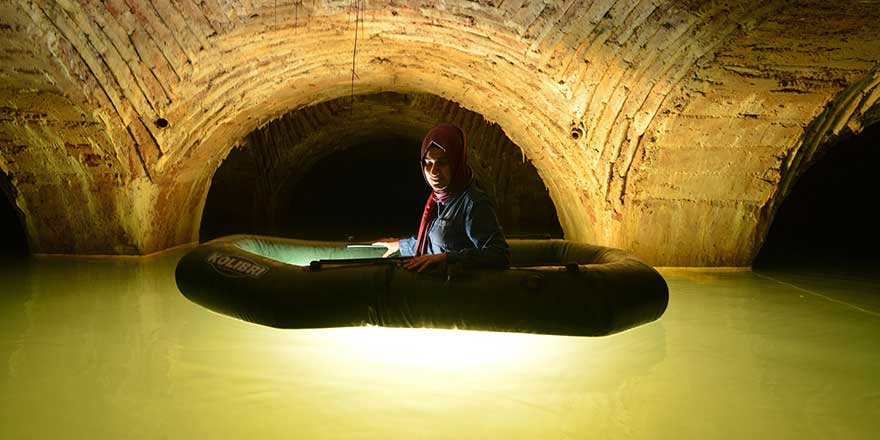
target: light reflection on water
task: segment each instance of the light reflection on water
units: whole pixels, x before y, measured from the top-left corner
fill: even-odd
[[[873,283],[830,276],[813,279],[797,273],[663,270],[670,286],[670,305],[662,320],[614,336],[597,338],[372,328],[291,331],[266,328],[214,314],[184,299],[173,282],[173,268],[179,253],[142,261],[44,258],[17,265],[2,265],[0,284],[0,438],[306,438],[310,439],[569,438],[869,438],[880,428],[880,350],[880,311]]]

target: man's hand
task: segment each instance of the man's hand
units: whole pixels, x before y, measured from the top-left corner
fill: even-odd
[[[445,263],[447,259],[446,253],[440,253],[442,254],[425,255],[414,257],[404,263],[404,268],[421,272],[432,265]]]
[[[386,251],[382,257],[385,258],[399,251],[399,240],[395,238],[385,238],[371,244],[374,246],[382,246],[386,247]]]

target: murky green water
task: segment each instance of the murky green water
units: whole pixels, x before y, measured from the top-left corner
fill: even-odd
[[[877,279],[836,274],[686,270],[663,270],[670,286],[670,307],[661,321],[603,339],[379,328],[290,331],[265,328],[220,316],[191,303],[176,291],[172,270],[179,253],[144,261],[36,259],[26,264],[3,265],[0,282],[0,438],[162,439],[167,438],[438,439],[730,438],[873,439],[880,427],[880,298]]]

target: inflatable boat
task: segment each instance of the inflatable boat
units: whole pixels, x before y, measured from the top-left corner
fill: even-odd
[[[178,288],[188,299],[209,309],[235,318],[272,327],[291,329],[372,326],[454,329],[578,336],[599,336],[612,334],[658,319],[669,304],[666,280],[650,266],[621,250],[562,240],[509,240],[511,251],[511,268],[466,270],[453,266],[420,273],[403,269],[402,258],[381,258],[384,248],[335,242],[321,242],[248,235],[222,237],[202,244],[190,251],[177,263],[176,276]]]

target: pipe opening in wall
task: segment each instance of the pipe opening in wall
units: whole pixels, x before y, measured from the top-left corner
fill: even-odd
[[[0,224],[0,256],[23,256],[29,253],[27,238],[23,226],[23,217],[20,211],[13,202],[15,190],[6,174],[0,171],[0,195]]]
[[[875,169],[880,160],[880,124],[875,124],[859,134],[831,146],[799,179],[778,210],[761,250],[753,265],[757,268],[790,265],[812,264],[830,266],[864,265],[879,261],[878,250],[880,243],[875,212],[878,185]]]

